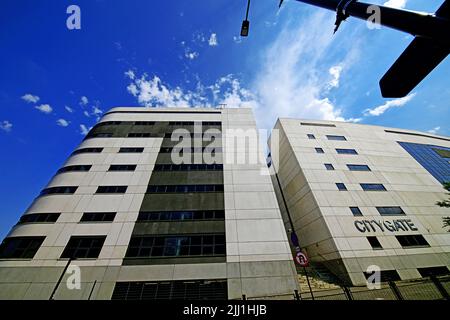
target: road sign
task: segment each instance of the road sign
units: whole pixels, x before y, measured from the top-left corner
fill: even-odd
[[[305,253],[301,252],[297,252],[295,258],[295,262],[299,265],[303,267],[307,267],[309,265],[309,261]]]

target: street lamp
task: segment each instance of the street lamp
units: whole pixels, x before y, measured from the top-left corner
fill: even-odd
[[[243,37],[247,37],[248,36],[250,23],[248,19],[249,10],[250,4],[250,0],[248,0],[247,8],[246,13],[246,17],[242,24],[241,31],[240,35]]]

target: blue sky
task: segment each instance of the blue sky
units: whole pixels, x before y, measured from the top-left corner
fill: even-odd
[[[114,106],[164,105],[187,106],[212,106],[223,103],[231,107],[248,106],[253,107],[260,128],[271,128],[277,116],[351,121],[434,132],[449,136],[450,60],[446,60],[409,96],[401,100],[383,99],[379,92],[378,81],[413,38],[409,35],[390,29],[369,30],[364,21],[351,18],[343,24],[337,34],[333,37],[334,13],[290,0],[278,11],[278,0],[253,1],[250,13],[250,37],[243,39],[239,38],[240,25],[245,13],[246,1],[216,0],[212,1],[84,0],[1,0],[0,5],[0,143],[2,151],[0,171],[1,216],[0,237],[4,237],[8,231],[103,112]],[[434,12],[443,0],[390,0],[391,4],[413,10]],[[66,8],[73,3],[81,8],[81,30],[68,30],[66,26]],[[388,0],[371,1],[381,4]]]

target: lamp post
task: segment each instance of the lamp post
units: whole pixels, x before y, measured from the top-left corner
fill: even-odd
[[[249,10],[250,4],[250,0],[248,0],[247,8],[246,13],[246,15],[245,19],[242,24],[241,31],[240,35],[243,37],[247,37],[248,36],[250,23],[248,19]]]

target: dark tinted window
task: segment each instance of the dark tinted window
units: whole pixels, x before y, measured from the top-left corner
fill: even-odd
[[[346,191],[347,189],[344,183],[336,183],[336,187],[337,185],[338,190],[342,191]]]
[[[148,186],[147,193],[187,193],[208,192],[223,192],[224,188],[223,185],[215,185],[212,184],[208,185],[152,185]]]
[[[135,125],[145,126],[146,125],[153,125],[156,123],[152,121],[135,121],[134,124]]]
[[[44,189],[40,194],[40,196],[48,195],[53,194],[74,194],[78,187],[70,186],[60,186],[58,187],[52,187]]]
[[[28,223],[52,223],[56,222],[60,215],[60,213],[36,213],[32,214],[28,214],[24,215],[20,218],[19,224]]]
[[[112,222],[117,214],[114,212],[87,212],[85,213],[84,213],[80,221],[83,222]]]
[[[374,236],[369,236],[371,237],[367,237],[367,239],[373,249],[382,249],[382,247],[378,239]]]
[[[316,139],[314,135],[312,134],[307,134],[308,139]]]
[[[135,171],[136,167],[136,165],[111,165],[109,169],[109,171]]]
[[[129,137],[139,138],[148,137],[155,137],[157,136],[151,133],[129,133],[128,136]]]
[[[360,207],[350,207],[350,209],[353,215],[356,216],[361,216],[363,215],[360,209],[358,208]]]
[[[107,236],[72,236],[69,241],[64,250],[60,258],[97,258],[99,255],[106,237]]]
[[[125,193],[127,189],[127,186],[99,186],[96,192],[97,193]]]
[[[380,214],[381,215],[405,215],[405,213],[401,207],[376,207],[376,208]]]
[[[120,148],[119,153],[142,153],[144,150],[144,148],[138,147],[122,147],[124,148]]]
[[[418,268],[418,270],[422,277],[439,276],[447,275],[450,274],[450,272],[448,268],[444,266],[440,266],[438,267],[434,267]]]
[[[386,188],[382,185],[384,184],[360,184],[363,190],[366,191],[386,191]]]
[[[334,166],[331,164],[324,164],[324,165],[326,169],[331,171],[334,170]]]
[[[354,149],[336,149],[336,152],[339,154],[349,154],[354,155],[358,154],[356,150]]]
[[[178,165],[172,164],[156,164],[154,167],[154,171],[204,171],[223,170],[223,164],[182,164]]]
[[[428,242],[426,240],[422,235],[403,235],[399,236],[396,236],[397,239],[402,247],[410,247],[425,246],[429,246]]]
[[[67,166],[62,168],[57,171],[57,175],[58,174],[66,172],[70,172],[81,171],[85,172],[90,170],[92,166],[90,165],[73,165],[71,166]]]
[[[315,148],[316,153],[324,153],[324,150],[321,148]]]
[[[326,135],[326,136],[328,140],[341,141],[346,141],[346,138],[344,136],[332,135]]]
[[[167,211],[145,212],[140,212],[137,220],[138,222],[153,221],[160,221],[181,220],[185,221],[196,220],[224,220],[224,210],[199,210],[197,211]]]
[[[369,167],[370,166],[364,165],[359,165],[351,164],[347,164],[348,169],[351,171],[371,171]]]
[[[40,247],[45,238],[46,237],[12,237],[4,239],[0,247],[0,259],[32,259]]]
[[[71,154],[74,155],[84,153],[101,153],[103,150],[103,148],[84,148],[76,150]]]
[[[381,270],[380,274],[380,278],[381,282],[396,281],[401,280],[400,276],[399,275],[396,270]],[[368,279],[374,273],[370,273],[364,272],[366,279]]]

